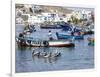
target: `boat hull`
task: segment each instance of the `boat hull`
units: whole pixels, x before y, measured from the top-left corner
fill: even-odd
[[[61,40],[58,40],[54,41],[49,41],[49,47],[74,47],[75,46],[73,42],[69,41]]]
[[[75,40],[84,39],[84,36],[83,35],[77,36],[66,35],[62,34],[56,33],[58,39],[65,39],[74,38]]]
[[[35,45],[30,45],[31,48],[32,47],[74,47],[76,45],[72,43],[68,44],[64,44],[54,45],[45,46]],[[28,46],[29,46],[29,45],[25,45]]]

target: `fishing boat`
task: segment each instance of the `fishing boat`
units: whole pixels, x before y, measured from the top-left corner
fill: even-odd
[[[56,35],[58,39],[67,39],[74,38],[75,40],[84,39],[84,36],[82,35],[67,35],[67,33],[65,34],[63,34],[56,32]]]
[[[40,26],[41,29],[63,29],[61,30],[65,31],[71,30],[71,28],[69,24],[64,22],[65,23],[59,23],[61,22],[57,23],[54,23],[43,25]]]
[[[23,46],[36,47],[74,47],[75,45],[73,41],[71,40],[36,40],[28,39],[20,38],[16,38],[16,40],[17,44]]]
[[[39,27],[42,29],[61,29],[63,28],[59,25],[51,25],[45,26],[43,25]]]

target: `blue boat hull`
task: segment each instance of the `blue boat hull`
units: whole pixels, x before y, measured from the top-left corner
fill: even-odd
[[[84,39],[84,36],[83,35],[77,36],[66,35],[62,34],[56,33],[58,39],[67,39],[74,38],[75,40]]]

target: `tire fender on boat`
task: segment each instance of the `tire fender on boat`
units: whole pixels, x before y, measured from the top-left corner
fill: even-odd
[[[49,42],[45,40],[44,42],[43,40],[43,44],[46,48],[47,47],[49,46]]]

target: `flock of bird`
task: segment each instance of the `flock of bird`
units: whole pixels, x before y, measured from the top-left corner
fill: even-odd
[[[57,57],[61,56],[61,52],[56,51],[54,52],[42,52],[33,50],[32,52],[32,56],[36,56],[40,57],[49,58]]]

